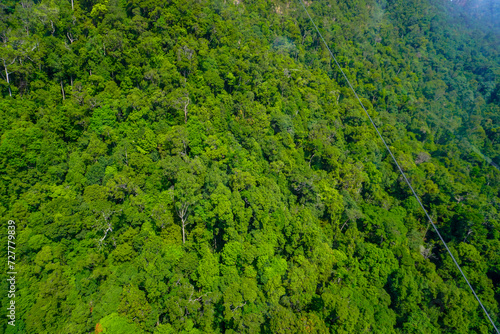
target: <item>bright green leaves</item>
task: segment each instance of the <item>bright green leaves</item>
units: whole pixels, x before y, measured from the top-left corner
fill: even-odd
[[[282,299],[282,303],[298,311],[304,310],[311,302],[315,295],[318,279],[318,272],[316,266],[302,256],[297,256],[296,261],[287,272],[287,296]]]
[[[83,157],[86,161],[88,163],[91,161],[96,162],[98,157],[105,155],[107,152],[108,147],[107,146],[96,134],[92,133],[90,137],[86,151],[84,153]]]
[[[100,135],[108,133],[117,126],[116,117],[115,113],[108,105],[103,107],[99,108],[94,111],[90,120],[89,130],[93,131]]]
[[[439,333],[438,328],[432,324],[431,320],[428,314],[421,310],[417,309],[417,310],[413,308],[407,321],[403,324],[402,328],[405,333],[414,334],[421,334],[428,333],[435,334]]]
[[[205,154],[211,159],[220,161],[224,162],[226,158],[229,154],[229,151],[225,143],[219,138],[215,136],[208,136],[206,142],[207,145]]]
[[[224,249],[222,255],[222,259],[224,264],[230,266],[236,266],[237,264],[241,265],[240,261],[238,261],[239,256],[240,257],[243,250],[243,246],[241,243],[237,242],[228,242],[224,247]]]
[[[270,258],[264,255],[258,258],[257,267],[260,272],[260,280],[264,285],[264,289],[270,302],[274,304],[278,303],[280,297],[285,294],[285,288],[281,285],[282,276],[286,273],[287,267],[287,263],[285,259],[281,259],[278,257],[274,257]]]
[[[318,193],[322,202],[324,203],[326,207],[332,224],[337,223],[339,219],[341,214],[344,210],[343,200],[337,189],[332,186],[331,180],[324,179],[319,182],[318,187]]]
[[[124,287],[121,301],[118,308],[118,312],[122,315],[133,321],[143,328],[150,326],[151,322],[155,323],[154,314],[150,306],[145,297],[144,292],[140,290],[134,285],[130,285],[125,287]]]
[[[248,189],[248,188],[256,185],[256,180],[254,176],[253,176],[251,172],[243,171],[239,169],[235,168],[233,171],[234,173],[232,176],[232,188],[235,190],[239,191],[243,189]]]
[[[35,263],[36,265],[41,267],[45,265],[46,263],[50,262],[53,258],[53,256],[52,251],[50,246],[44,246],[37,254],[35,259]]]
[[[215,69],[210,69],[205,73],[204,78],[209,86],[210,86],[214,94],[215,95],[216,95],[221,92],[224,87],[224,80],[220,78],[220,76],[219,72]]]
[[[148,128],[144,128],[139,135],[139,137],[137,140],[137,144],[136,148],[140,153],[145,154],[150,152],[154,150],[157,146],[157,141],[156,136],[152,130]]]
[[[232,210],[231,199],[231,191],[227,188],[221,185],[220,184],[210,197],[212,207],[208,216],[212,219],[211,225],[216,229],[226,230],[226,235],[224,239],[229,239],[230,237],[234,237],[234,232],[228,230],[230,227],[234,231],[234,218]]]
[[[2,140],[0,146],[0,164],[9,174],[13,174],[19,170],[25,168],[32,168],[36,165],[37,158],[41,149],[43,134],[33,127],[30,127],[28,123],[25,127],[19,127],[13,130],[7,131],[2,135]]]
[[[84,176],[86,171],[86,167],[84,162],[81,156],[75,152],[70,155],[68,164],[69,168],[68,172],[66,175],[66,182],[73,186],[75,189],[79,189],[81,191],[82,187],[86,184],[86,180]]]
[[[219,267],[218,256],[212,253],[207,247],[204,251],[204,255],[200,261],[197,269],[198,275],[198,283],[204,290],[209,291],[214,291],[217,287],[219,271]]]
[[[178,155],[187,156],[190,142],[189,138],[189,134],[184,126],[172,126],[168,131],[160,140],[161,150],[166,150],[172,155]]]
[[[359,263],[359,269],[363,272],[367,282],[381,288],[385,285],[390,274],[399,268],[397,262],[392,252],[387,249],[382,249],[369,243],[358,244],[357,255],[360,258]]]
[[[94,5],[90,14],[94,19],[98,18],[102,18],[108,11],[108,7],[107,6],[108,0],[102,0],[102,2],[100,2]]]
[[[114,261],[118,263],[123,262],[129,261],[135,258],[137,255],[133,248],[133,247],[126,243],[118,246],[117,247],[111,254],[112,257]]]
[[[406,215],[406,212],[403,208],[399,207],[394,208],[388,211],[381,208],[370,205],[366,205],[364,210],[365,218],[364,223],[369,233],[371,234],[371,240],[382,245],[399,245],[404,244],[408,230],[404,225],[403,220]]]
[[[130,322],[126,317],[122,316],[117,313],[112,313],[107,316],[101,319],[96,326],[96,333],[109,334],[115,334],[140,333],[142,332],[136,324]]]

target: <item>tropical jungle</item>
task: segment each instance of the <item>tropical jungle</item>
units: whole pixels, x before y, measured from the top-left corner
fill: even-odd
[[[500,6],[500,2],[493,0],[3,0],[0,5],[0,234],[1,242],[0,333],[104,333],[115,334],[158,333],[494,333],[500,322]],[[444,246],[330,54],[327,44],[484,306],[483,310]],[[13,248],[15,255],[15,297],[10,294],[12,287],[7,262]],[[6,317],[15,301],[15,321]],[[7,227],[15,223],[15,234]]]

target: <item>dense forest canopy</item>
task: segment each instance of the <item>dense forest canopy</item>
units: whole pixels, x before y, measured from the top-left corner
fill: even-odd
[[[10,326],[2,313],[1,331],[7,333],[462,333],[493,333],[492,327],[424,215],[325,48],[298,1],[264,0],[4,0],[0,5],[0,195],[1,237],[7,241],[7,220],[16,221],[16,326]],[[419,195],[494,321],[500,322],[500,59],[499,5],[497,1],[401,0],[308,0],[306,6]],[[8,310],[7,273],[2,270],[2,310]]]

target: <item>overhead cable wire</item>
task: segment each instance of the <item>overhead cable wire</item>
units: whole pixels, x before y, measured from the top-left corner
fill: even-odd
[[[378,128],[375,124],[352,85],[336,58],[332,52],[305,6],[303,0],[299,0],[303,8],[321,39],[328,50],[336,65],[339,69],[359,103],[369,119],[372,125],[376,131],[400,172],[428,219],[451,257],[453,261],[465,280],[470,289],[497,333],[500,334],[498,329],[472,286],[448,246],[444,240],[437,227],[432,220],[432,219],[423,205],[419,197],[416,193],[410,182],[380,132]]]

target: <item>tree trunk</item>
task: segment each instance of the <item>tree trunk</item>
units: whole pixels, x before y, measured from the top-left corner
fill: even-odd
[[[9,96],[13,96],[12,95],[10,87],[9,74],[6,63],[5,64],[5,59],[3,59],[3,61],[5,72],[7,84],[8,84]]]
[[[186,101],[184,107],[185,123],[187,123],[187,118],[188,112],[187,108],[190,102],[190,100],[188,96],[186,94]]]
[[[188,214],[189,204],[185,203],[183,203],[179,209],[177,211],[178,216],[181,220],[182,233],[183,241],[183,245],[185,242],[185,227],[187,226],[187,222]]]
[[[65,94],[63,86],[63,83],[61,79],[60,85],[61,83],[61,88],[63,100],[65,100]]]
[[[346,220],[346,221],[341,228],[341,232],[345,226],[349,221],[351,219]]]
[[[182,219],[182,231],[183,245],[185,242],[185,225],[186,227],[185,221],[186,220]]]

